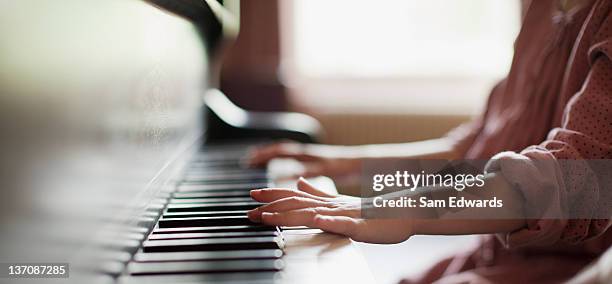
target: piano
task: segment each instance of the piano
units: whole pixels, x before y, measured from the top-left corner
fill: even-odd
[[[294,181],[279,181],[278,176],[300,165],[292,160],[275,160],[266,170],[246,167],[243,159],[250,147],[278,139],[315,143],[321,138],[321,129],[317,121],[303,114],[282,112],[272,113],[248,112],[234,105],[218,87],[220,70],[225,52],[239,31],[238,1],[187,0],[22,0],[0,3],[0,151],[0,263],[69,264],[68,277],[43,279],[10,277],[0,278],[1,283],[161,283],[368,283],[374,282],[362,255],[348,238],[303,227],[276,227],[253,223],[246,218],[245,211],[260,205],[249,197],[249,190],[269,186],[295,187]],[[321,177],[311,180],[331,192],[336,191],[331,179]]]

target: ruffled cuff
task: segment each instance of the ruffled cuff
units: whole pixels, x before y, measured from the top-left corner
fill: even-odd
[[[513,187],[521,192],[525,201],[523,209],[528,221],[526,227],[510,233],[501,234],[497,236],[507,248],[531,245],[548,245],[558,241],[564,230],[566,223],[567,206],[564,181],[555,157],[545,149],[535,146],[526,149],[521,154],[513,152],[503,152],[496,155],[486,164],[485,171],[489,173],[500,173],[510,182]]]

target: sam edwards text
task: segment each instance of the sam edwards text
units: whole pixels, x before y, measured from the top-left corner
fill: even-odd
[[[426,197],[415,198],[411,197],[405,197],[390,199],[385,199],[381,196],[373,198],[372,205],[377,208],[433,208],[487,208],[485,207],[494,208],[498,208],[503,207],[503,200],[494,197],[491,199],[467,199],[463,197],[450,197],[446,200],[442,199],[429,199]]]

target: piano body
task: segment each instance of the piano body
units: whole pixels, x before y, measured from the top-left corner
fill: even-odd
[[[252,113],[236,107],[216,87],[224,51],[238,31],[236,1],[192,0],[22,0],[0,2],[0,153],[2,157],[0,171],[0,263],[69,263],[69,278],[44,279],[44,283],[367,283],[373,281],[364,260],[348,238],[303,228],[277,228],[250,223],[244,211],[258,205],[247,196],[249,189],[273,185],[288,186],[292,184],[275,184],[276,169],[285,170],[295,162],[276,160],[267,170],[246,168],[241,162],[247,149],[258,141],[284,138],[313,143],[320,133],[317,122],[307,116],[294,113]],[[0,278],[1,283],[42,283],[40,279]],[[334,191],[328,178],[315,179]]]

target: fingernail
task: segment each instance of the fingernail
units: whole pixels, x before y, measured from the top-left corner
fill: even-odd
[[[259,189],[254,189],[250,191],[250,195],[253,196],[258,194],[262,191]]]
[[[258,208],[254,208],[256,209],[249,210],[247,213],[247,217],[252,221],[256,222],[260,220],[259,216],[260,216]]]
[[[267,212],[263,212],[261,215],[261,219],[263,220],[267,219],[273,215],[273,213]]]
[[[299,176],[301,177],[298,179],[298,183],[299,182],[306,184],[310,184],[303,176]]]

